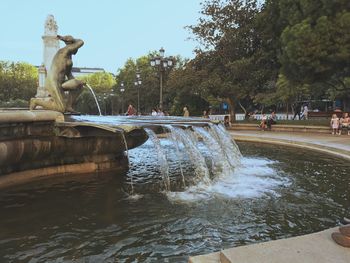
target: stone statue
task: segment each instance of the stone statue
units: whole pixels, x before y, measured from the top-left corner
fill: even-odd
[[[32,98],[30,102],[30,110],[34,109],[38,106],[48,110],[52,110],[62,112],[74,112],[73,107],[77,98],[80,94],[85,83],[79,80],[75,79],[71,72],[73,64],[71,56],[76,54],[78,50],[84,43],[82,40],[73,38],[71,35],[63,36],[57,35],[58,39],[64,42],[66,46],[58,50],[52,61],[52,64],[47,76],[45,83],[45,88],[48,92],[48,98]]]

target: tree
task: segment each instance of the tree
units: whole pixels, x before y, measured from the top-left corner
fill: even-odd
[[[118,90],[122,82],[124,83],[125,91],[123,95],[118,91],[119,97],[123,99],[125,103],[130,103],[136,106],[137,104],[137,93],[139,88],[140,96],[140,111],[144,113],[151,112],[152,108],[158,107],[159,99],[159,73],[156,68],[155,68],[150,65],[150,58],[160,54],[156,52],[150,52],[148,55],[142,56],[136,59],[128,59],[122,68],[117,71],[116,78],[116,90]],[[169,109],[172,99],[169,94],[171,94],[171,87],[168,87],[168,80],[172,69],[169,69],[164,72],[163,87],[163,98],[164,102],[163,109]],[[142,85],[134,87],[136,86],[134,84],[137,70],[141,73]],[[181,57],[176,57],[177,67],[182,65]]]
[[[106,72],[97,72],[95,73],[79,77],[79,79],[85,81],[95,92],[99,102],[103,114],[111,113],[112,109],[106,107],[106,101],[112,93],[112,90],[115,85],[115,80],[114,76],[110,73]],[[96,103],[92,94],[88,89],[84,89],[78,98],[76,107],[78,111],[87,114],[98,114],[98,109]]]
[[[0,61],[0,100],[7,102],[11,100],[14,101],[17,99],[28,101],[30,98],[35,96],[36,91],[38,84],[38,70],[33,66],[27,63],[21,62],[14,62]]]
[[[256,21],[259,12],[259,8],[255,0],[240,1],[238,0],[215,0],[204,2],[201,13],[205,16],[200,18],[198,25],[189,27],[203,45],[206,50],[198,50],[196,59],[199,61],[200,69],[206,67],[210,75],[208,76],[207,85],[215,83],[211,88],[211,92],[213,96],[225,101],[229,104],[231,120],[235,120],[235,108],[237,104],[244,108],[240,102],[249,98],[254,98],[256,91],[264,85],[262,76],[267,75],[260,72],[264,67],[260,67],[261,40],[257,30]]]
[[[334,94],[343,94],[349,91],[349,87],[346,83],[346,79],[350,77],[350,36],[349,32],[350,20],[350,2],[345,0],[325,1],[307,0],[289,1],[285,0],[281,2],[281,14],[291,12],[288,18],[289,25],[284,30],[281,37],[283,47],[280,61],[282,65],[281,72],[290,80],[295,82],[312,84],[319,83],[328,84],[318,86],[323,88],[323,93],[325,94],[330,92]],[[291,10],[291,5],[295,7]]]

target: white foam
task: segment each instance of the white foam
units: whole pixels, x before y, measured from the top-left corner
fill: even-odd
[[[237,167],[232,174],[216,178],[210,185],[200,184],[188,187],[184,192],[170,192],[166,193],[169,200],[175,202],[192,202],[202,200],[207,200],[213,198],[224,198],[228,199],[249,198],[257,198],[265,196],[279,196],[278,189],[282,186],[290,184],[290,180],[280,174],[271,165],[277,162],[271,160],[258,158],[242,158],[241,166]]]

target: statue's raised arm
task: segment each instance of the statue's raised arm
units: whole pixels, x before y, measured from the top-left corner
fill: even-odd
[[[72,69],[73,65],[72,56],[76,54],[79,48],[84,45],[83,40],[74,38],[70,35],[64,36],[57,35],[58,39],[64,42],[66,46],[58,50],[53,59],[51,67],[47,75],[45,83],[45,87],[49,94],[49,98],[45,99],[38,98],[34,98],[31,100],[30,109],[34,109],[38,106],[41,106],[45,109],[54,110],[62,112],[70,112],[74,111],[72,107],[80,93],[84,84],[82,81],[75,79],[72,73]]]

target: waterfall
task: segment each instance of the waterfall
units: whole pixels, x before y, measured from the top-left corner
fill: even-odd
[[[151,143],[151,150],[147,148],[148,154],[153,154],[156,158],[156,175],[158,174],[161,179],[161,191],[172,201],[188,201],[205,200],[213,196],[224,195],[229,196],[232,190],[236,190],[236,180],[242,168],[241,161],[241,154],[237,146],[225,129],[215,124],[211,124],[204,126],[186,125],[188,126],[179,126],[168,124],[162,124],[163,131],[168,135],[160,137],[151,129],[145,128]],[[131,199],[139,195],[134,193],[134,175],[128,174],[131,181]],[[182,182],[180,188],[170,184],[180,179],[180,170]],[[127,148],[125,137],[124,139],[126,150]],[[170,175],[174,179],[171,182]]]
[[[102,115],[99,103],[98,102],[97,98],[93,90],[90,85],[86,84],[86,85],[89,89],[95,100],[95,102],[97,106],[99,113],[100,116],[102,116]]]
[[[167,132],[167,138],[171,140],[176,150],[176,154],[179,162],[179,166],[182,180],[182,183],[184,188],[186,187],[185,178],[183,170],[183,166],[182,162],[183,158],[183,154],[181,153],[179,143],[177,139],[176,138],[175,134],[171,132]],[[167,126],[167,128],[169,131],[172,129]]]
[[[164,185],[166,191],[170,191],[170,185],[169,170],[169,166],[166,157],[166,155],[161,146],[160,141],[154,131],[150,129],[145,129],[155,148],[157,154],[159,167],[160,167],[160,171],[163,179]]]
[[[209,131],[220,145],[230,165],[234,168],[240,165],[241,163],[242,154],[241,153],[238,146],[235,142],[222,124],[217,125],[213,124],[210,124],[210,127]]]
[[[196,134],[203,139],[203,142],[210,152],[210,156],[212,161],[212,171],[214,175],[214,178],[218,178],[221,176],[228,176],[234,174],[234,168],[230,163],[229,159],[222,146],[222,142],[221,144],[210,131],[212,127],[193,127]]]
[[[195,183],[203,183],[209,186],[210,182],[209,170],[204,157],[198,148],[196,139],[194,139],[192,130],[187,129],[187,130],[169,125],[166,126],[172,132],[172,138],[179,142],[181,142],[186,150],[189,158],[191,162],[194,167],[195,173]]]

